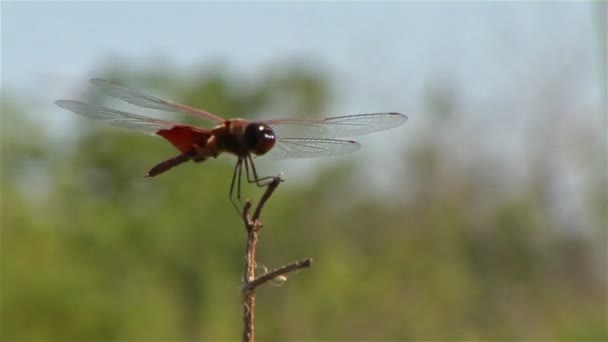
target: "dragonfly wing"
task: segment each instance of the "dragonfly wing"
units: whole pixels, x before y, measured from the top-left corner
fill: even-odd
[[[360,148],[360,144],[354,141],[347,140],[333,139],[296,138],[279,138],[272,150],[265,155],[272,159],[304,158],[308,158],[328,156],[343,154],[353,152]]]
[[[353,137],[384,130],[397,126],[403,123],[408,119],[406,115],[399,113],[388,112],[384,113],[375,113],[333,117],[322,119],[277,119],[265,121],[274,131],[277,136],[283,138],[300,138],[333,139]]]
[[[90,80],[91,83],[99,88],[107,94],[111,96],[122,100],[134,105],[141,107],[177,113],[183,113],[198,116],[196,117],[202,118],[214,124],[220,124],[224,122],[222,118],[206,111],[191,107],[155,97],[136,90],[125,87],[106,80],[96,78]]]
[[[179,124],[171,122],[147,117],[123,111],[116,110],[104,107],[92,105],[77,101],[65,100],[59,100],[55,102],[59,107],[88,118],[107,122],[112,125],[151,134],[156,134],[159,130],[172,128]]]

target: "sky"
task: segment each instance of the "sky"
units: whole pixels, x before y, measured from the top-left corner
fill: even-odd
[[[449,123],[461,135],[452,138],[462,146],[485,139],[493,147],[520,152],[526,142],[518,137],[535,117],[535,97],[543,94],[544,82],[561,74],[572,74],[579,83],[570,85],[575,91],[566,90],[583,108],[590,107],[596,121],[603,122],[597,109],[603,92],[601,85],[605,47],[599,43],[598,4],[589,2],[231,2],[21,2],[1,1],[1,91],[19,95],[37,107],[36,114],[60,131],[73,116],[53,106],[52,101],[59,98],[73,97],[102,64],[112,58],[118,58],[140,67],[169,65],[172,69],[185,74],[201,65],[221,61],[239,74],[252,76],[295,60],[306,60],[328,72],[338,95],[329,110],[335,115],[382,111],[400,111],[409,115],[406,132],[394,130],[373,137],[368,145],[385,146],[397,138],[406,142],[419,138],[429,114],[424,109],[424,95],[430,84],[448,84],[456,88],[469,119]],[[499,129],[468,137],[456,126],[474,125],[488,121],[504,123]]]
[[[491,3],[473,2],[455,3],[433,2],[303,2],[299,3],[273,2],[250,3],[245,2],[18,2],[2,1],[2,86],[25,88],[36,87],[43,77],[87,78],[96,65],[109,56],[118,56],[141,63],[154,62],[154,58],[164,58],[184,71],[206,62],[221,59],[241,72],[249,72],[295,58],[307,58],[318,61],[337,74],[352,80],[355,86],[362,86],[355,79],[374,80],[382,88],[406,83],[415,89],[434,72],[449,71],[459,78],[473,78],[477,82],[470,82],[472,91],[485,88],[492,73],[505,77],[495,70],[498,56],[515,50],[519,58],[530,64],[547,57],[546,52],[563,47],[587,47],[595,45],[597,32],[593,3]]]

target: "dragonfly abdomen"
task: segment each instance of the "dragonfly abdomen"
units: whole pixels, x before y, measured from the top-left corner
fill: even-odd
[[[184,153],[177,156],[164,161],[158,164],[148,171],[145,177],[153,177],[165,172],[172,168],[181,164],[193,158],[193,153]]]

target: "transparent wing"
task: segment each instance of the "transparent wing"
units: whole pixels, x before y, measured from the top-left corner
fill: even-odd
[[[320,139],[298,138],[279,138],[272,150],[265,155],[272,159],[303,158],[308,158],[328,156],[343,154],[353,152],[360,148],[360,144],[354,141],[335,139]]]
[[[207,120],[214,124],[220,124],[224,122],[222,118],[206,111],[184,105],[165,100],[146,94],[142,92],[125,87],[106,80],[94,78],[90,80],[91,83],[99,88],[107,94],[113,97],[120,99],[129,103],[140,107],[166,111],[168,112],[183,113],[193,115]]]
[[[273,129],[278,138],[302,138],[331,139],[352,137],[367,134],[392,128],[404,123],[408,119],[404,114],[388,112],[386,113],[375,113],[333,117],[322,119],[278,119],[263,121]]]
[[[147,117],[123,111],[116,110],[104,107],[92,105],[76,101],[66,100],[59,100],[55,102],[59,107],[88,118],[107,122],[112,125],[133,130],[139,131],[144,133],[153,134],[162,129],[168,129],[179,124],[176,123]]]

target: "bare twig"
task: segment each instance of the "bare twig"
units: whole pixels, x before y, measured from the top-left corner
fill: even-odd
[[[247,290],[251,288],[255,288],[260,286],[279,277],[303,268],[309,268],[312,264],[312,258],[306,258],[280,267],[276,269],[266,273],[256,278],[244,286],[244,290]]]
[[[270,197],[276,189],[278,186],[283,180],[280,175],[274,178],[272,182],[268,185],[266,190],[260,200],[252,218],[252,220],[256,221],[260,218],[261,212],[265,204]]]
[[[263,225],[259,219],[262,211],[266,203],[278,186],[283,180],[281,176],[277,176],[267,185],[266,190],[262,196],[252,216],[251,215],[251,203],[248,199],[244,206],[242,216],[248,234],[245,258],[244,284],[242,288],[243,304],[243,322],[244,326],[243,331],[242,340],[248,342],[254,341],[254,320],[255,310],[256,288],[280,276],[282,276],[299,269],[310,267],[312,263],[312,259],[304,259],[278,268],[270,272],[265,273],[257,278],[255,274],[256,264],[257,243],[259,236],[259,232]]]

